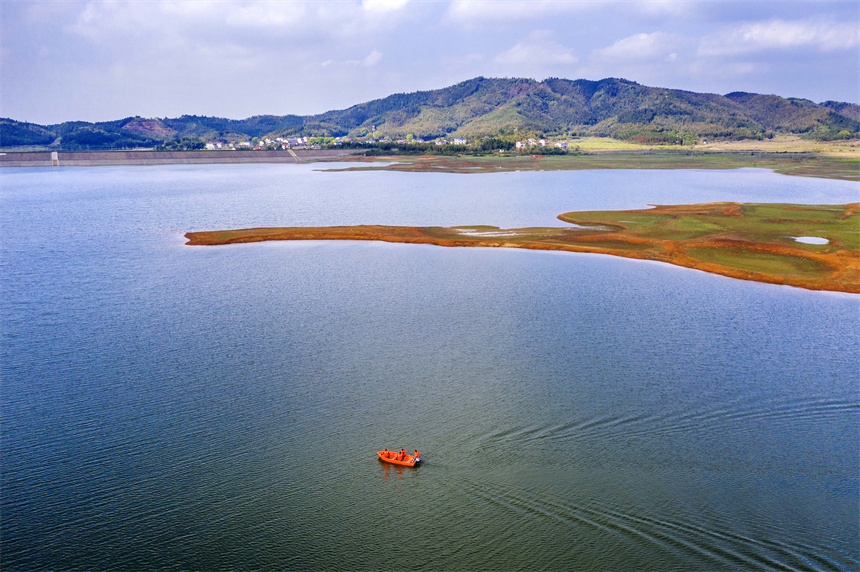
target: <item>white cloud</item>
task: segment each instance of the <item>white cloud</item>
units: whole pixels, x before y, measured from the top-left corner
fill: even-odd
[[[383,54],[377,50],[374,50],[363,60],[362,64],[366,67],[371,67],[376,65],[382,60]]]
[[[742,23],[734,27],[728,28],[702,38],[698,51],[698,55],[709,56],[731,55],[770,50],[783,50],[795,48],[815,48],[821,51],[830,51],[854,48],[860,45],[860,29],[856,22],[834,23],[803,21],[770,20],[766,22]]]
[[[602,10],[608,19],[617,17],[616,10],[622,10],[626,13],[634,13],[649,17],[675,17],[682,16],[695,9],[699,2],[695,0],[650,0],[642,2],[632,2],[624,0],[452,0],[445,15],[446,20],[468,28],[475,28],[485,24],[514,24],[548,17]]]
[[[221,10],[228,9],[223,12],[224,21],[229,27],[254,29],[289,28],[298,24],[306,18],[308,8],[301,2],[280,2],[268,0],[236,4],[229,6],[222,4],[209,2],[205,4],[217,4],[211,7]],[[182,13],[182,17],[196,20],[203,15],[194,11]],[[193,3],[177,3],[183,5]]]
[[[617,62],[641,61],[667,57],[672,60],[677,59],[677,54],[672,52],[677,48],[678,40],[675,36],[661,32],[648,33],[641,33],[616,41],[613,45],[593,51],[592,56],[599,60]]]
[[[572,64],[577,62],[578,58],[568,49],[554,40],[550,31],[536,31],[531,33],[525,41],[518,43],[508,50],[498,55],[495,59],[496,63],[512,65],[527,65],[531,67],[539,67],[543,65],[564,64]]]
[[[181,2],[158,0],[139,2],[124,0],[100,0],[88,2],[70,27],[72,32],[95,41],[132,36],[180,43],[186,39],[227,43],[238,36],[246,43],[253,44],[255,35],[285,39],[310,38],[334,38],[341,39],[375,33],[395,22],[397,14],[407,5],[408,0],[341,0],[337,2],[315,2],[311,0],[204,0]]]
[[[607,3],[599,0],[566,1],[552,0],[513,0],[503,1],[477,0],[454,0],[450,5],[446,15],[448,19],[464,26],[471,27],[490,22],[520,22],[524,20],[531,20],[551,14],[567,13],[585,10],[593,6]]]
[[[696,9],[699,2],[693,2],[678,0],[650,0],[637,3],[635,7],[642,14],[654,16],[673,16],[677,17],[686,15]]]
[[[379,13],[394,12],[401,9],[408,4],[408,0],[362,0],[362,8],[367,11]]]
[[[383,53],[375,49],[364,58],[360,60],[356,59],[351,59],[343,61],[337,61],[332,59],[324,60],[319,66],[326,67],[337,65],[341,65],[353,67],[374,67],[382,61],[383,57]]]

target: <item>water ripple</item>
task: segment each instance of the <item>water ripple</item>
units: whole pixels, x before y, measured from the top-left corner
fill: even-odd
[[[521,488],[515,489],[488,481],[471,480],[463,484],[467,491],[476,498],[516,513],[521,517],[547,519],[569,527],[590,527],[604,534],[618,534],[635,543],[645,544],[689,562],[698,561],[708,566],[723,569],[792,570],[825,569],[850,569],[860,564],[860,559],[832,548],[796,542],[789,542],[765,538],[754,538],[728,528],[716,528],[693,522],[678,521],[631,513],[592,498],[574,502]]]
[[[725,431],[734,426],[745,429],[750,421],[777,421],[783,423],[795,423],[801,421],[830,421],[835,419],[848,420],[860,413],[860,404],[845,400],[821,399],[779,401],[777,402],[760,402],[720,406],[707,411],[669,411],[657,415],[637,414],[618,416],[605,415],[561,424],[516,426],[490,432],[476,437],[479,443],[492,443],[577,440],[616,435],[634,436],[655,434],[662,435],[693,432],[714,433]]]

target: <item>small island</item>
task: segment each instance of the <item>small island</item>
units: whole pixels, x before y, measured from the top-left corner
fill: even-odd
[[[665,262],[734,278],[820,290],[860,293],[860,202],[841,205],[810,205],[725,202],[688,205],[657,205],[650,209],[617,211],[583,211],[560,214],[558,218],[571,226],[506,229],[491,226],[415,227],[368,225],[330,227],[285,227],[211,231],[187,233],[188,245],[219,245],[277,240],[365,240],[458,247],[498,247],[594,253]]]

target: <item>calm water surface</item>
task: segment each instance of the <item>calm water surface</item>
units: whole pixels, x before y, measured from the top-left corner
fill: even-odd
[[[671,266],[594,255],[350,242],[268,243],[211,248],[183,246],[186,231],[255,226],[359,224],[530,226],[553,224],[562,211],[725,200],[836,203],[860,200],[857,183],[786,177],[763,171],[601,171],[472,175],[318,172],[308,165],[232,165],[228,166],[5,169],[0,173],[0,418],[2,463],[0,565],[5,570],[60,569],[530,569],[567,570],[860,569],[860,334],[860,297],[738,281]],[[381,447],[419,449],[425,462],[415,470],[383,465],[373,452]]]

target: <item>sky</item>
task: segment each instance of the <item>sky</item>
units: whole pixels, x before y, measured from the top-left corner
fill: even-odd
[[[477,76],[580,79],[625,78],[645,85],[721,94],[738,91],[860,103],[860,1],[678,0],[625,1],[603,0],[226,0],[146,1],[0,0],[0,116],[45,125],[75,120],[104,121],[130,117],[176,117],[187,113],[241,119],[256,115],[308,115],[338,109],[390,95],[445,87]]]

